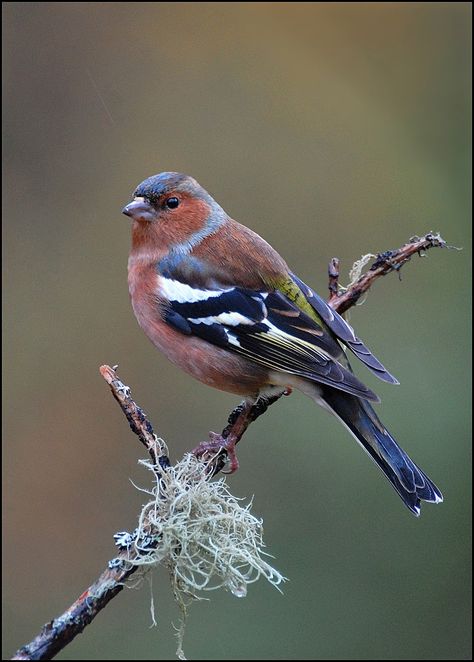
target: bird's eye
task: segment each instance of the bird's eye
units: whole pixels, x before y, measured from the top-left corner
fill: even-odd
[[[179,199],[176,197],[171,197],[166,200],[166,205],[169,209],[173,209],[177,208],[180,203]]]

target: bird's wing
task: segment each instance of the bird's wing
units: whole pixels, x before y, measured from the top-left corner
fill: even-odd
[[[399,384],[398,380],[392,375],[388,371],[356,335],[352,327],[315,292],[294,274],[290,272],[288,278],[283,279],[278,285],[279,289],[292,301],[309,315],[328,327],[339,340],[343,343],[380,379],[389,383]]]
[[[378,397],[353,374],[345,359],[344,353],[333,333],[302,310],[282,292],[270,288],[266,291],[258,291],[240,287],[218,286],[215,281],[208,287],[191,285],[184,270],[171,270],[168,263],[165,270],[161,270],[159,282],[160,296],[163,317],[167,323],[186,335],[195,335],[212,344],[228,349],[270,369],[301,376],[313,381],[325,384],[368,400],[380,401]]]

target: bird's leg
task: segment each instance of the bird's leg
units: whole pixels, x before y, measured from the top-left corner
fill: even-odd
[[[209,434],[209,441],[200,443],[192,452],[198,457],[212,453],[215,457],[212,463],[212,471],[213,475],[222,470],[226,462],[229,461],[229,470],[225,473],[234,473],[239,466],[235,448],[248,427],[253,421],[266,411],[269,406],[275,402],[283,395],[290,395],[292,389],[288,386],[285,390],[275,389],[273,393],[269,393],[261,397],[257,396],[253,399],[247,399],[240,403],[231,413],[228,419],[228,424],[220,435],[213,432]]]
[[[209,441],[201,442],[192,452],[198,457],[205,455],[215,455],[216,457],[214,472],[220,471],[227,461],[229,464],[229,468],[225,473],[234,473],[239,467],[239,463],[235,449],[236,445],[252,420],[254,420],[252,413],[257,401],[248,399],[243,401],[231,413],[228,420],[228,424],[221,434],[213,432],[209,432]]]

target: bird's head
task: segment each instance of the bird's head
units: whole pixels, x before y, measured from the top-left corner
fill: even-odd
[[[189,250],[218,228],[227,216],[222,209],[197,181],[188,175],[172,172],[164,172],[148,178],[138,185],[133,194],[133,200],[123,208],[122,212],[133,220],[132,235],[134,247],[149,243],[164,250],[176,249]]]

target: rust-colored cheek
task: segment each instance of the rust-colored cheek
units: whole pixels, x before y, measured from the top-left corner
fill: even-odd
[[[184,198],[176,210],[167,211],[163,216],[159,223],[159,229],[161,240],[165,242],[169,245],[183,243],[191,236],[203,228],[210,213],[210,207],[204,200],[190,199]]]
[[[133,221],[132,230],[132,250],[136,252],[145,252],[150,255],[155,254],[165,254],[172,247],[185,242],[193,235],[204,227],[211,211],[210,207],[205,201],[189,198],[184,198],[176,210],[163,210],[153,222]]]

